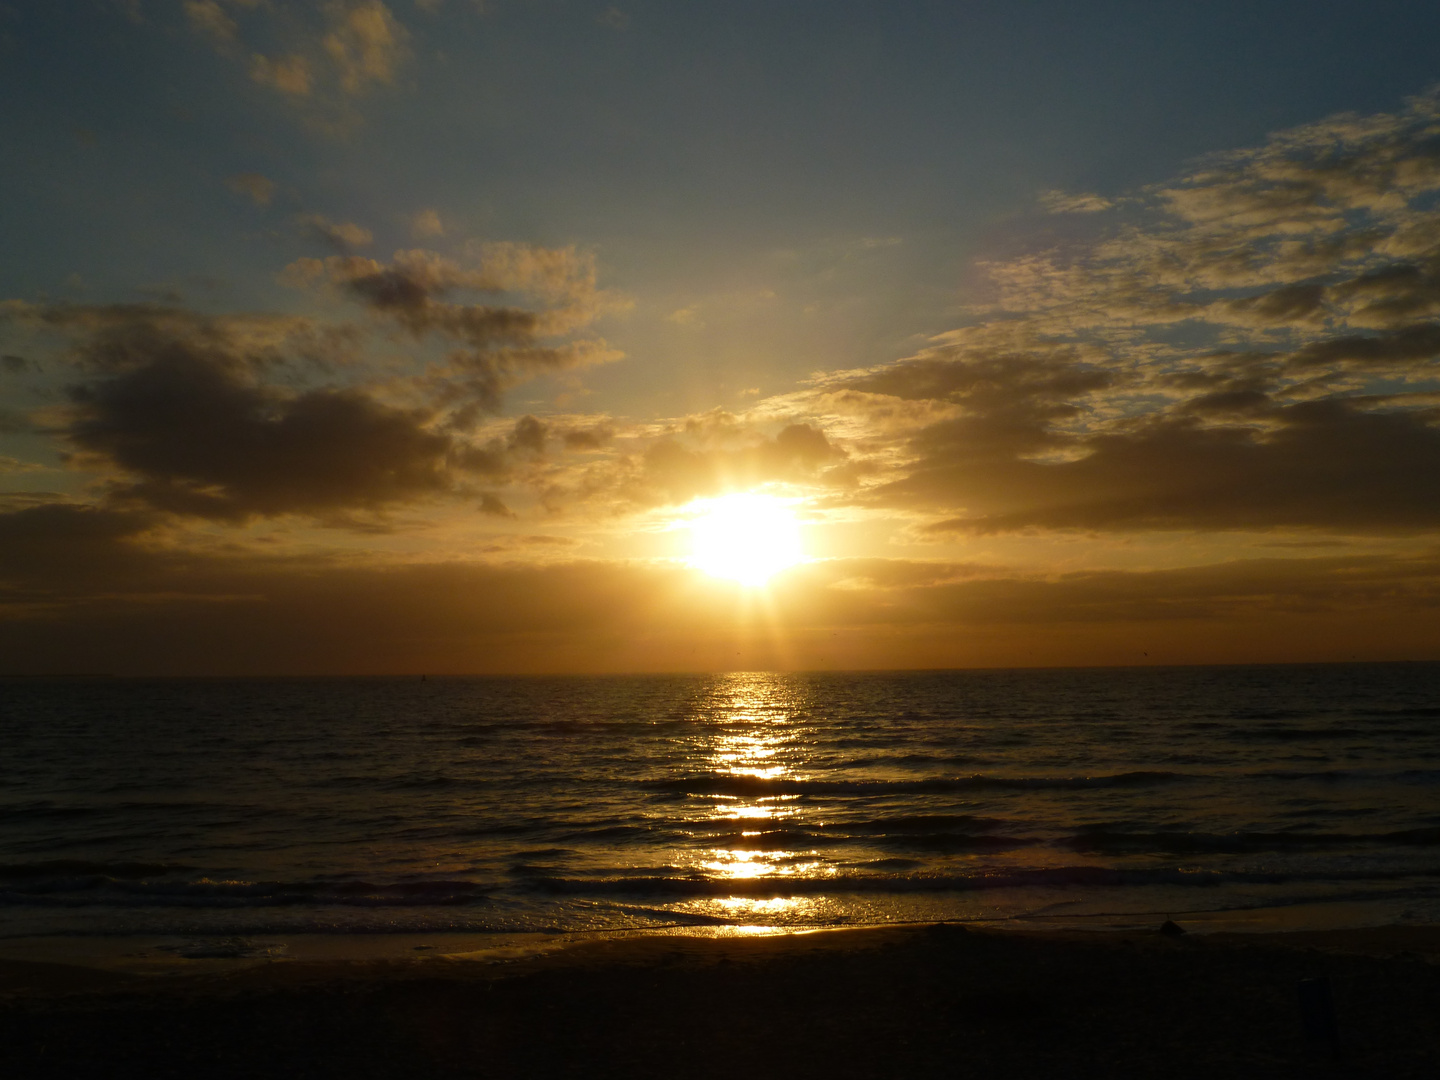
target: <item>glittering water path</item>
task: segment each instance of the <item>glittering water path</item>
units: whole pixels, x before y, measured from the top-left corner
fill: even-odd
[[[0,682],[0,894],[5,932],[232,933],[326,930],[570,930],[667,924],[833,925],[915,918],[1043,917],[1364,901],[1398,920],[1440,916],[1440,664],[1309,667],[520,679]]]

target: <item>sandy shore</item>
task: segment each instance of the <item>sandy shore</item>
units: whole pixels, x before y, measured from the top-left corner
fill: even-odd
[[[1432,1077],[1440,1074],[1440,926],[1264,934],[1193,934],[1172,938],[1153,932],[1018,932],[943,925],[764,936],[707,937],[656,935],[612,939],[399,937],[355,943],[334,939],[228,942],[7,942],[0,950],[0,1075],[8,1077],[248,1076],[441,1077],[625,1076],[630,1077],[1119,1077]],[[1329,978],[1340,1035],[1340,1053],[1304,1038],[1296,991],[1301,979]]]

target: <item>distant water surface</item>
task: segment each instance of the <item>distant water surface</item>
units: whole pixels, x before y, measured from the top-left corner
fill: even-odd
[[[1310,904],[1363,905],[1396,921],[1440,918],[1440,665],[1397,665],[573,678],[0,681],[0,934],[575,930],[672,925],[837,925],[926,918],[1081,919]]]

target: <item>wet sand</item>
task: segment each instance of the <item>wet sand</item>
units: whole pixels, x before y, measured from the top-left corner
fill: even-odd
[[[1432,1077],[1440,1074],[1440,927],[1398,927],[1261,934],[1192,934],[1171,938],[1152,931],[1027,932],[941,925],[766,936],[705,937],[656,935],[588,941],[531,936],[503,941],[413,937],[347,942],[113,943],[108,952],[83,943],[9,943],[0,953],[0,1075],[7,1077],[590,1077]],[[1339,1050],[1304,1037],[1296,989],[1301,979],[1329,978],[1340,1035]]]

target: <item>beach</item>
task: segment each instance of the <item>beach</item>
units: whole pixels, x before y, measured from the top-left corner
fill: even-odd
[[[137,681],[11,685],[0,725],[13,764],[0,808],[0,1079],[39,1077],[854,1077],[1432,1077],[1440,1074],[1440,816],[1440,666],[1118,671],[870,673],[530,679]],[[1338,1039],[1306,1036],[1299,987],[1327,979]]]
[[[1170,1077],[1430,1077],[1440,1065],[1440,926],[1400,926],[1273,933],[1033,930],[934,924],[783,934],[748,932],[580,936],[387,935],[329,939],[192,942],[188,948],[138,941],[10,940],[0,950],[0,1069],[8,1077],[312,1076],[317,1077],[751,1076]],[[1339,1043],[1306,1038],[1296,988],[1315,977],[1329,980]]]

